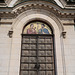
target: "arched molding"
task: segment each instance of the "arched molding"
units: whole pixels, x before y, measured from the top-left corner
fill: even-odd
[[[37,9],[32,9],[34,10],[29,10],[25,12],[24,12],[17,17],[14,21],[12,25],[13,30],[14,29],[19,26],[18,25],[17,22],[18,24],[21,20],[22,21],[23,18],[29,19],[25,22],[25,21],[22,22],[23,24],[24,25],[31,21],[35,20],[39,20],[44,21],[47,23],[51,25],[53,24],[50,24],[50,22],[46,19],[43,18],[45,17],[39,17],[42,15],[47,15],[45,16],[49,17],[54,20],[57,24],[59,28],[60,32],[60,35],[64,30],[64,29],[63,25],[57,16],[52,13],[42,9],[43,10]],[[32,18],[28,18],[30,17],[28,16],[33,14],[35,16]],[[54,29],[54,27],[52,25],[53,31]]]
[[[63,73],[64,67],[62,66],[64,66],[63,62],[64,60],[62,56],[62,51],[63,49],[62,44],[64,44],[60,41],[62,40],[61,33],[63,31],[63,27],[61,22],[60,21],[57,17],[54,17],[56,16],[52,14],[47,11],[43,10],[39,10],[41,11],[37,10],[37,11],[30,10],[25,12],[24,12],[21,14],[15,19],[14,20],[13,25],[12,23],[13,30],[12,45],[11,55],[10,59],[11,57],[10,62],[10,66],[9,75],[11,75],[12,72],[11,71],[12,68],[14,71],[14,67],[12,67],[12,65],[16,65],[17,67],[17,73],[14,75],[19,75],[20,64],[20,60],[21,48],[21,36],[24,25],[25,25],[30,21],[35,20],[39,20],[47,22],[52,28],[54,32],[55,36],[55,50],[56,58],[55,56],[56,60],[56,62],[57,68],[56,66],[57,70],[57,75],[60,75],[60,71],[61,73],[61,75],[64,75]],[[19,61],[17,62],[15,62],[15,64],[11,61],[14,59],[15,61]],[[14,54],[16,56],[13,57]],[[17,56],[19,58],[14,57]]]
[[[74,18],[75,16],[75,10],[73,10],[73,14],[72,12],[71,14],[72,10],[64,9],[63,9],[56,5],[45,1],[37,1],[39,2],[35,1],[27,1],[29,2],[24,2],[15,6],[12,11],[12,12],[14,15],[16,17],[22,13],[28,10],[37,9],[41,9],[42,10],[43,9],[50,12],[54,14],[59,18]]]

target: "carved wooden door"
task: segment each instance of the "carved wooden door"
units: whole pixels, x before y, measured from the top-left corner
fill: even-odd
[[[21,65],[20,70],[20,75],[54,75],[54,60],[53,45],[53,35],[44,35],[46,34],[39,35],[35,34],[34,36],[34,34],[30,35],[31,34],[27,35],[29,34],[24,34],[22,37],[22,47],[21,58],[21,62],[20,67]]]

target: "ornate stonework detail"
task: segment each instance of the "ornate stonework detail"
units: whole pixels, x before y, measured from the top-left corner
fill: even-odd
[[[28,10],[35,9],[41,10],[39,9],[49,11],[51,13],[55,15],[60,18],[75,18],[75,13],[68,12],[68,10],[63,9],[59,8],[59,10],[49,5],[43,4],[42,3],[40,4],[36,3],[35,5],[34,3],[32,4],[25,5],[19,8],[14,11],[13,10],[10,12],[4,12],[0,13],[0,17],[3,18],[14,18],[21,14],[22,13]],[[75,11],[73,10],[72,10],[70,11]],[[13,7],[13,9],[14,9],[14,8]],[[39,12],[40,12],[40,11],[39,10]],[[65,13],[65,11],[66,11],[66,12]]]
[[[9,29],[8,35],[11,39],[13,34],[13,29],[12,27],[10,31]]]
[[[10,12],[1,12],[0,14],[0,18],[14,18],[14,14]]]
[[[75,17],[75,13],[66,13],[64,12],[62,13],[58,10],[50,6],[42,4],[32,4],[30,5],[26,5],[24,8],[24,6],[18,9],[17,8],[17,12],[15,12],[16,16],[17,16],[21,13],[28,10],[35,9],[40,9],[43,10],[41,9],[46,10],[54,14],[60,18],[74,18]],[[63,11],[63,10],[62,9],[62,11]]]
[[[66,32],[64,30],[62,33],[63,38],[66,38]]]

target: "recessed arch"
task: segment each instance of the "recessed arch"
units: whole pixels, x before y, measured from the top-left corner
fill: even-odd
[[[60,34],[63,30],[63,28],[61,22],[60,23],[58,19],[53,17],[53,16],[48,13],[47,15],[46,11],[44,15],[44,12],[40,13],[36,13],[35,10],[33,14],[28,14],[30,13],[25,12],[18,16],[14,21],[13,26],[12,24],[13,28],[13,32],[14,30],[12,44],[11,59],[12,60],[13,53],[17,50],[16,46],[17,47],[16,45],[18,45],[18,49],[18,53],[17,53],[19,58],[18,61],[19,59],[18,65],[18,69],[17,70],[19,71],[20,62],[20,58],[21,46],[21,36],[23,28],[27,23],[33,20],[39,20],[37,19],[47,22],[50,26],[51,24],[52,30],[53,28],[53,32],[55,35],[55,42],[56,56],[57,71],[57,73],[60,73],[60,71],[63,73],[62,56],[62,47]],[[12,65],[14,65],[11,61],[10,63],[10,71],[12,69]],[[18,39],[20,40],[16,40],[18,41],[15,43],[14,43],[16,39]],[[61,65],[60,62],[59,61],[61,61]],[[15,63],[16,65],[18,64],[16,63]],[[61,70],[60,68],[61,66]],[[15,57],[14,58],[15,60]],[[10,72],[11,74],[11,71]],[[18,44],[17,43],[18,42]]]
[[[16,17],[15,21],[13,22],[12,26],[14,30],[16,27],[19,27],[17,26],[18,24],[17,23],[19,23],[19,22],[23,23],[23,26],[26,25],[29,22],[34,20],[40,20],[49,24],[49,25],[51,25],[52,28],[53,28],[53,30],[55,30],[52,24],[52,22],[50,22],[48,19],[44,19],[49,17],[54,20],[57,23],[57,25],[60,31],[60,35],[62,31],[64,31],[64,28],[60,20],[55,15],[47,11],[41,9],[41,11],[40,12],[36,10],[29,10],[29,11],[24,12],[17,17]],[[27,21],[22,21],[25,17]],[[36,12],[38,12],[37,14]],[[31,15],[33,15],[33,17]],[[30,13],[30,12],[32,12]],[[22,15],[24,15],[22,16]],[[34,11],[34,12],[33,12]],[[30,16],[30,17],[29,17]],[[28,19],[28,20],[27,19]],[[22,21],[22,22],[21,21]]]
[[[22,37],[21,52],[21,56],[20,61],[21,59],[20,64],[20,75],[25,75],[23,74],[30,75],[40,75],[38,74],[43,75],[56,75],[55,62],[55,55],[54,51],[55,53],[54,46],[54,37],[52,28],[45,22],[40,20],[34,20],[29,22],[25,25],[24,25],[22,33]]]

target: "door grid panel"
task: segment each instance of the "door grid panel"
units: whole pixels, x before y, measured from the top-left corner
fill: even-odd
[[[54,75],[54,60],[53,45],[53,36],[51,35],[23,35],[22,40],[22,47],[21,58],[20,71],[20,75]]]

